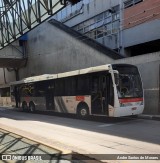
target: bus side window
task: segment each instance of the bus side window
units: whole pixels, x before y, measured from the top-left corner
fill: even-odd
[[[85,76],[78,76],[77,79],[77,94],[82,95],[86,95],[90,93],[90,83],[89,76],[83,75]]]
[[[76,94],[76,77],[68,77],[70,78],[66,78],[65,81],[65,95],[68,96],[72,96]]]
[[[46,96],[45,95],[45,86],[46,88],[45,83],[41,82],[40,82],[36,84],[35,84],[34,88],[34,92],[35,96],[40,97]]]
[[[34,89],[34,85],[32,84],[27,85],[29,84],[26,84],[26,85],[19,87],[18,90],[22,97],[33,96],[34,96],[34,92],[35,94]]]
[[[63,96],[64,94],[65,89],[64,84],[64,79],[57,79],[55,82],[55,93],[54,91],[55,95],[56,96]]]

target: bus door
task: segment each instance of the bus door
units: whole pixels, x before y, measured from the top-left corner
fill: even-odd
[[[49,83],[48,85],[47,83],[46,94],[46,109],[49,110],[54,110],[54,87],[53,83]]]
[[[93,114],[99,114],[104,115],[108,114],[108,101],[107,94],[108,96],[107,89],[108,91],[107,86],[107,80],[108,80],[106,75],[102,75],[98,76],[92,76],[92,82],[91,80],[92,85],[91,90],[91,109],[92,107],[91,112]]]

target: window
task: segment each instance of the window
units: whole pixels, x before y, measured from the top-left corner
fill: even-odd
[[[120,18],[119,13],[116,13],[112,15],[112,20],[114,21],[119,19]]]
[[[97,28],[103,25],[104,21],[102,20],[98,22],[97,21],[96,26]]]
[[[99,15],[95,17],[95,22],[101,21],[103,18],[103,14],[104,13],[100,14]]]
[[[120,23],[119,24],[120,14],[119,15],[120,8],[118,4],[117,6],[113,7],[112,8],[113,11],[112,12],[110,11],[111,9],[104,12],[88,20],[83,22],[84,23],[77,24],[79,25],[72,27],[75,29],[77,26],[77,31],[79,31],[81,33],[85,33],[85,35],[93,39],[101,38],[101,37],[109,35],[113,33],[117,33],[119,29]]]
[[[83,11],[82,10],[83,4],[81,0],[80,2],[72,6],[73,5],[69,5],[67,6],[56,14],[55,18],[59,21],[63,22],[73,17],[78,14],[82,13]]]
[[[96,25],[95,23],[90,25],[90,30],[91,30],[95,29]]]
[[[133,4],[133,0],[128,0],[124,2],[124,8],[127,8],[132,6]]]
[[[62,79],[57,79],[55,82],[55,93],[54,91],[55,95],[56,96],[60,96],[64,95],[64,91],[65,89],[64,84],[64,80]]]
[[[111,12],[107,11],[104,13],[104,18],[110,17],[111,16]]]
[[[83,75],[85,76],[78,76],[77,81],[77,94],[80,95],[85,95],[89,94],[90,90],[90,83],[89,76]]]
[[[84,33],[88,32],[89,30],[89,26],[88,26],[84,28]]]
[[[112,24],[108,24],[104,26],[105,30],[105,35],[107,35],[111,34],[112,30],[111,32],[112,28]]]
[[[24,97],[31,96],[31,97],[35,95],[35,91],[34,86],[33,84],[28,84],[24,85],[16,88],[21,91],[20,92],[20,93],[22,97]]]
[[[99,38],[103,37],[104,30],[102,26],[101,28],[98,28],[97,31],[97,38]]]
[[[104,20],[104,24],[111,23],[112,21],[112,17],[110,17],[112,16],[108,17]]]
[[[119,20],[114,22],[113,21],[112,28],[112,33],[114,33],[118,32],[120,22],[119,24]]]
[[[124,8],[128,8],[138,3],[143,2],[143,0],[126,0],[124,3]]]
[[[134,0],[135,5],[136,4],[142,2],[144,0]]]
[[[46,82],[39,82],[35,84],[34,87],[34,93],[36,97],[44,97],[45,96],[46,88],[48,85]]]
[[[111,9],[115,12],[112,13],[118,13],[120,10],[120,6],[118,4],[117,6],[115,6]]]
[[[76,77],[68,77],[70,78],[66,78],[65,81],[65,95],[68,96],[72,96],[76,95]]]

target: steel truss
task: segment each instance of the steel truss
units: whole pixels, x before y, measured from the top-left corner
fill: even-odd
[[[69,2],[73,3],[74,4],[80,0],[0,0],[0,33],[0,49],[1,49],[9,44],[14,41],[25,33],[29,31],[51,16],[53,15],[63,8]]]

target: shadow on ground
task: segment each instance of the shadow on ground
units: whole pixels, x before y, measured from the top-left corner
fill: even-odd
[[[4,163],[6,163],[10,162],[10,160],[14,161],[14,163],[25,163],[29,161],[29,162],[40,163],[38,162],[49,163],[56,163],[63,162],[70,163],[68,162],[79,163],[83,163],[87,162],[84,160],[89,160],[93,163],[97,163],[100,161],[94,160],[86,156],[75,153],[62,154],[62,151],[55,149],[33,141],[23,137],[4,130],[0,129],[0,160],[3,160]]]

